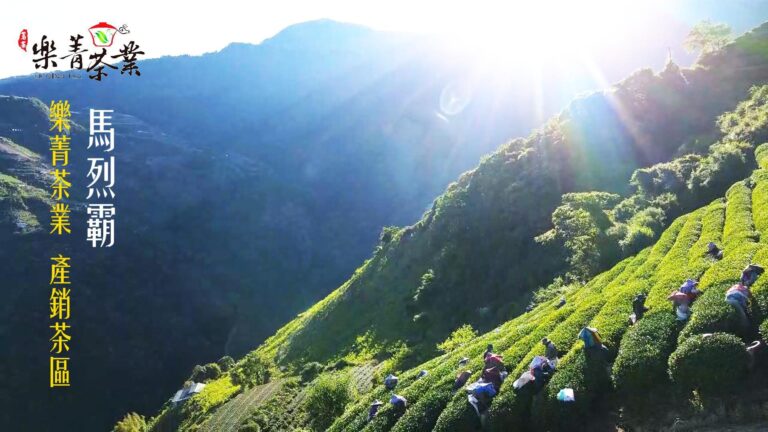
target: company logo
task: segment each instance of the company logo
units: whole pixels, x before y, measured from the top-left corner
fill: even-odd
[[[118,31],[115,27],[105,22],[101,22],[89,28],[93,43],[95,47],[111,47],[114,40],[115,35]]]
[[[37,43],[32,44],[33,64],[36,70],[46,70],[59,67],[59,63],[63,63],[62,67],[73,69],[67,76],[80,78],[80,75],[71,73],[81,69],[87,71],[90,79],[99,81],[111,74],[110,70],[119,70],[120,75],[141,76],[138,63],[139,57],[145,55],[139,44],[132,40],[116,45],[113,52],[109,52],[108,48],[113,47],[117,34],[126,35],[130,33],[126,24],[117,28],[106,22],[100,22],[87,29],[94,48],[88,48],[87,38],[80,34],[70,36],[68,45],[63,47],[60,52],[55,40],[49,39],[47,35],[42,35]],[[29,37],[27,29],[22,29],[18,41],[18,46],[26,53]],[[48,74],[52,77],[58,77],[62,74]],[[121,63],[119,68],[117,62]]]

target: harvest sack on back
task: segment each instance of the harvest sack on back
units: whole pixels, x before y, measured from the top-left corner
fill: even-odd
[[[575,401],[574,392],[574,390],[570,388],[566,388],[560,390],[557,396],[557,400],[559,401],[566,402],[571,402]]]

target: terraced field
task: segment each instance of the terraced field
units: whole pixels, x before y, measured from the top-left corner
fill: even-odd
[[[210,419],[201,426],[200,430],[208,432],[236,432],[240,424],[252,411],[257,406],[267,400],[279,391],[282,385],[282,380],[274,380],[266,384],[256,386],[240,394],[229,401],[216,410]]]
[[[282,423],[291,428],[300,428],[306,426],[304,419],[300,412],[302,404],[306,397],[310,384],[302,388],[292,399],[283,412],[276,414],[283,418]],[[373,386],[373,375],[378,365],[374,363],[367,363],[362,365],[356,366],[350,369],[351,381],[358,394],[364,394],[370,391]]]
[[[669,390],[684,393],[692,390],[677,366],[694,364],[717,377],[724,365],[710,362],[714,344],[737,353],[727,369],[737,379],[746,372],[745,343],[758,337],[758,325],[768,331],[768,276],[761,277],[753,288],[754,300],[750,305],[751,326],[743,328],[734,309],[723,300],[728,287],[738,281],[742,269],[750,262],[768,264],[768,234],[768,147],[762,145],[757,152],[761,167],[749,179],[732,185],[725,197],[675,220],[655,245],[620,263],[569,294],[565,306],[557,309],[555,300],[504,324],[455,351],[429,361],[401,374],[397,392],[409,401],[405,414],[397,412],[387,403],[372,422],[367,422],[367,407],[375,399],[387,400],[389,393],[380,384],[348,408],[329,430],[334,432],[373,431],[465,431],[479,429],[479,421],[464,392],[451,390],[455,375],[461,370],[473,370],[472,380],[479,378],[482,362],[481,355],[488,343],[493,343],[496,351],[501,353],[511,377],[493,400],[489,412],[488,428],[497,431],[517,431],[532,426],[537,430],[576,430],[583,428],[599,395],[612,392],[632,404],[634,394],[646,399],[664,398]],[[525,371],[534,356],[543,354],[542,337],[551,339],[564,354],[549,384],[537,394],[512,391],[511,381]],[[703,293],[693,306],[691,318],[685,324],[678,321],[666,297],[687,278],[698,279]],[[609,351],[607,356],[588,355],[576,335],[586,325],[598,328]],[[634,326],[628,324],[632,298],[639,292],[647,294],[648,314]],[[725,248],[724,258],[718,262],[705,255],[706,245],[711,240]],[[567,405],[557,401],[557,393],[564,388],[574,388],[576,401]],[[463,356],[471,359],[467,366],[459,367],[458,362]],[[425,378],[415,378],[422,368],[431,372]],[[701,337],[707,333],[716,333],[711,339]]]
[[[375,363],[367,363],[362,365],[356,366],[351,370],[352,382],[358,393],[359,394],[364,394],[370,391],[373,386],[374,373],[379,365]]]
[[[237,432],[242,424],[254,410],[274,397],[283,388],[285,381],[277,379],[263,385],[258,386],[238,395],[217,409],[210,418],[199,429],[206,432]],[[306,397],[309,384],[300,389],[280,411],[272,414],[281,418],[278,423],[292,429],[305,426],[303,417],[300,412],[302,404]],[[373,385],[372,381],[374,373],[378,365],[374,363],[368,363],[352,367],[350,371],[352,382],[359,395],[369,392]]]

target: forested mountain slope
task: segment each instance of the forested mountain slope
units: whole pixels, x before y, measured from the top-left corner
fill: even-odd
[[[403,341],[412,346],[431,345],[465,322],[486,330],[523,310],[533,288],[551,283],[553,276],[567,272],[573,252],[559,242],[536,242],[534,238],[552,227],[552,214],[566,193],[596,190],[631,194],[629,179],[635,169],[697,150],[705,158],[688,163],[683,184],[695,197],[685,205],[720,196],[731,182],[744,176],[736,170],[721,166],[723,161],[749,167],[749,156],[736,137],[728,138],[738,127],[731,125],[716,126],[716,117],[749,96],[749,87],[768,81],[768,26],[764,25],[717,52],[704,58],[692,70],[681,70],[671,63],[658,75],[642,70],[609,90],[575,100],[567,110],[528,137],[507,143],[446,189],[420,221],[407,228],[385,230],[375,254],[343,286],[290,323],[258,349],[260,353],[279,362],[324,361],[362,348],[355,343],[363,334],[383,347]],[[624,232],[625,256],[648,244],[667,223],[663,216]],[[607,267],[620,258],[623,252],[601,254],[585,273]],[[706,147],[725,134],[720,147]],[[760,143],[751,139],[747,147]]]

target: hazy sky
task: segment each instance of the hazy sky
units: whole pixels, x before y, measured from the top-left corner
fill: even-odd
[[[252,2],[218,0],[209,2],[138,0],[27,2],[7,0],[4,4],[0,19],[0,77],[34,72],[31,60],[31,46],[45,33],[60,45],[59,52],[65,51],[69,35],[79,33],[87,37],[87,29],[98,22],[105,21],[118,27],[125,23],[131,31],[132,38],[141,44],[148,57],[181,54],[197,54],[219,50],[231,42],[259,42],[291,24],[321,18],[358,23],[379,29],[414,32],[441,33],[482,38],[489,30],[523,28],[528,34],[542,28],[549,34],[570,26],[569,32],[586,30],[585,41],[593,35],[605,39],[605,32],[597,32],[605,24],[621,38],[620,29],[626,24],[647,26],[647,31],[653,31],[654,16],[661,14],[673,17],[682,24],[688,25],[705,18],[728,22],[740,31],[768,19],[768,0],[633,0],[614,0],[474,1],[460,2],[421,0],[353,1],[335,0]],[[22,28],[28,29],[30,40],[27,54],[17,47],[17,41]]]

